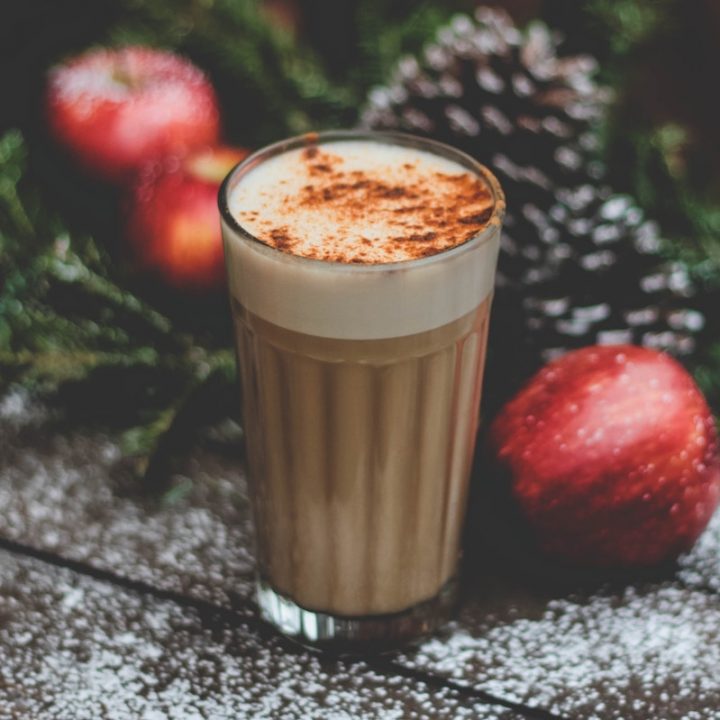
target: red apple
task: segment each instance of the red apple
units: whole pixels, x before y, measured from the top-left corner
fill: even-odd
[[[248,150],[220,146],[196,151],[182,158],[167,158],[163,161],[146,167],[140,174],[131,191],[127,223],[127,237],[139,266],[158,274],[167,284],[180,288],[208,289],[221,287],[224,282],[223,250],[217,204],[217,194],[222,180],[235,165],[247,156]]]
[[[219,113],[216,94],[204,73],[187,60],[167,51],[132,46],[120,48],[91,50],[52,69],[49,74],[46,101],[47,119],[52,136],[68,150],[85,169],[102,178],[113,181],[125,179],[150,160],[169,154],[182,154],[193,148],[217,143],[219,134]]]
[[[691,547],[707,524],[720,499],[720,463],[717,434],[709,408],[690,375],[673,359],[656,351],[633,346],[595,346],[572,352],[547,365],[506,405],[491,427],[490,441],[499,461],[511,478],[511,491],[545,552],[575,562],[595,566],[618,567],[649,566],[669,560]]]

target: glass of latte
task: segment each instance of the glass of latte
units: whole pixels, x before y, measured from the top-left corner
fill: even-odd
[[[401,134],[338,131],[301,136],[258,151],[231,172],[220,191],[220,205],[242,392],[243,418],[258,560],[258,601],[262,616],[285,634],[311,645],[353,650],[386,648],[426,634],[446,620],[454,601],[462,530],[477,429],[488,324],[504,203],[503,194],[494,176],[476,161],[449,146]]]

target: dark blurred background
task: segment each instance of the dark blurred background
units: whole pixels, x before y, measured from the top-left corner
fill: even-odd
[[[209,393],[216,417],[231,411],[226,388],[234,374],[226,300],[221,294],[208,297],[161,287],[137,277],[119,252],[125,208],[116,190],[77,172],[49,138],[42,106],[46,74],[52,65],[92,47],[137,44],[169,49],[187,57],[207,73],[219,96],[224,141],[249,150],[285,136],[312,130],[357,125],[373,88],[391,85],[394,69],[402,56],[421,57],[422,49],[459,13],[472,14],[480,4],[466,0],[267,0],[258,3],[245,0],[5,0],[0,9],[0,138],[0,230],[2,287],[0,301],[0,360],[3,386],[18,383],[72,398],[72,407],[121,417],[130,428],[129,447],[141,454],[151,453],[168,429],[186,433],[186,405],[198,416],[198,393]],[[720,394],[720,358],[716,312],[720,286],[720,111],[715,80],[720,64],[720,4],[712,0],[514,0],[489,4],[507,11],[520,29],[538,20],[548,26],[558,56],[592,55],[598,62],[592,81],[611,90],[612,99],[594,128],[591,154],[604,164],[603,184],[629,197],[659,227],[666,242],[663,252],[684,266],[699,289],[697,303],[707,322],[687,361],[717,411]],[[513,56],[502,61],[513,78],[513,61],[523,70],[533,61]],[[551,190],[542,213],[563,196]],[[593,343],[595,335],[578,335],[575,345]],[[124,415],[120,396],[133,399]],[[518,370],[515,386],[533,368]],[[513,103],[497,99],[507,116]],[[617,317],[627,310],[616,297]],[[544,103],[538,89],[529,101]],[[551,174],[538,156],[538,171]],[[442,138],[454,141],[452,126]]]
[[[354,125],[371,87],[385,82],[401,54],[418,52],[441,25],[458,12],[470,12],[478,3],[468,1],[350,0],[341,3],[330,0],[123,0],[5,1],[0,26],[0,84],[4,94],[0,109],[0,131],[15,126],[32,133],[38,120],[38,105],[48,66],[92,46],[133,42],[171,48],[185,54],[209,73],[220,95],[226,140],[253,148],[283,136],[311,129]],[[616,189],[631,192],[670,234],[716,235],[719,226],[717,204],[720,193],[720,104],[713,86],[720,63],[720,6],[713,0],[513,0],[489,4],[507,9],[520,25],[539,17],[563,35],[562,51],[589,53],[599,59],[599,80],[611,86],[617,97],[605,128],[605,151]]]
[[[254,145],[309,127],[352,124],[370,86],[384,81],[400,54],[418,51],[443,21],[478,4],[469,1],[429,2],[406,0],[267,0],[263,2],[233,1],[109,0],[26,0],[4,2],[0,30],[0,82],[5,96],[0,107],[0,129],[31,124],[40,86],[49,64],[93,45],[133,41],[171,47],[187,54],[210,73],[221,94],[228,138],[241,144]],[[713,88],[720,61],[720,6],[713,0],[592,0],[512,0],[489,4],[507,9],[520,24],[539,17],[563,33],[566,50],[593,54],[600,62],[601,78],[621,91],[615,120],[621,123],[625,137],[670,123],[679,123],[687,132],[677,161],[687,163],[688,180],[711,197],[716,193],[720,155],[720,106]]]

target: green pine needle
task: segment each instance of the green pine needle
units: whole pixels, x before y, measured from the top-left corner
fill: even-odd
[[[227,349],[209,350],[185,332],[176,329],[172,321],[109,276],[103,258],[106,252],[89,237],[76,238],[58,217],[43,210],[42,196],[27,175],[27,154],[23,138],[17,130],[0,137],[0,267],[4,273],[0,293],[0,386],[19,385],[46,396],[53,403],[55,398],[65,399],[68,409],[90,419],[111,421],[114,408],[131,423],[123,437],[123,445],[141,476],[168,468],[167,457],[188,446],[182,442],[192,434],[192,425],[186,409],[208,383],[223,383],[227,389],[234,381],[234,355]],[[120,399],[138,407],[121,410]],[[205,412],[198,420],[213,420],[212,413]],[[65,308],[58,298],[73,301]],[[125,387],[130,397],[121,398]]]

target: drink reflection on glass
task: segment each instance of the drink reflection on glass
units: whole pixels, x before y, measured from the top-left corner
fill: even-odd
[[[257,152],[231,172],[220,192],[220,205],[243,396],[243,416],[258,555],[258,600],[263,616],[286,634],[306,643],[349,649],[371,649],[399,643],[431,631],[446,619],[453,600],[471,463],[475,444],[488,322],[504,201],[498,182],[482,165],[450,147],[400,134],[332,132],[291,139]]]

